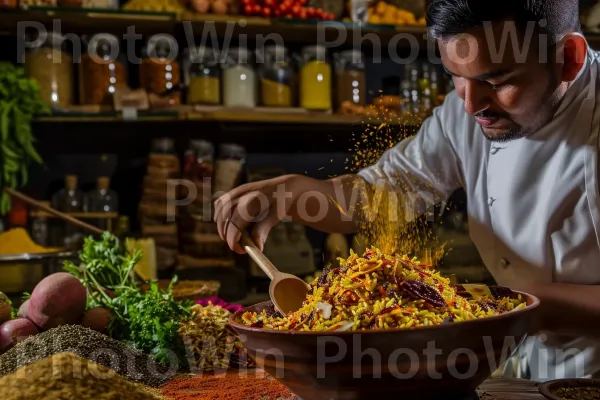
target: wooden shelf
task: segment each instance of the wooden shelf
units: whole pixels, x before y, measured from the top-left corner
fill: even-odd
[[[35,121],[42,123],[82,123],[93,122],[97,123],[116,122],[157,122],[180,121],[197,121],[231,123],[287,124],[354,125],[379,124],[381,122],[357,116],[351,116],[325,112],[315,112],[299,109],[278,110],[270,108],[240,109],[232,109],[224,107],[199,107],[183,106],[167,112],[163,111],[154,113],[150,111],[141,111],[135,120],[124,119],[120,112],[85,113],[75,112],[62,112],[46,117],[39,118]]]
[[[80,212],[76,213],[64,213],[78,219],[115,219],[119,217],[118,213],[111,212],[105,213],[89,213]],[[51,214],[44,211],[34,210],[29,213],[32,218],[58,218],[53,214]]]

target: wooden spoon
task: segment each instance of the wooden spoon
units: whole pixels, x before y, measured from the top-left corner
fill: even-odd
[[[257,247],[255,243],[245,230],[240,230],[242,234],[241,243],[244,249],[271,280],[269,288],[269,295],[276,309],[283,315],[299,310],[306,298],[310,286],[303,280],[294,275],[280,272]],[[235,226],[237,226],[230,221]]]

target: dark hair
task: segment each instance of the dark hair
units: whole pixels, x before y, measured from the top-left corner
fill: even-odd
[[[553,44],[564,34],[574,31],[580,31],[579,0],[431,0],[426,17],[429,34],[433,39],[442,39],[466,32],[472,29],[482,27],[484,21],[497,22],[510,18],[514,20],[518,28],[525,30],[529,22],[535,22],[539,32],[547,34],[549,44]],[[545,24],[539,23],[545,20]]]

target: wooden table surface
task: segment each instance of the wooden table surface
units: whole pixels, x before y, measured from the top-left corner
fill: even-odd
[[[533,381],[518,379],[490,378],[479,387],[480,400],[548,400],[544,396],[540,394],[537,387],[538,383]]]

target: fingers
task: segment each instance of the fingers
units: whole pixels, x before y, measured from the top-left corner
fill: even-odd
[[[277,212],[277,208],[272,207],[269,211],[265,218],[256,223],[251,233],[252,238],[261,252],[264,250],[264,245],[272,228],[280,222],[280,218]]]
[[[250,223],[259,221],[269,214],[270,206],[270,202],[264,200],[262,192],[256,191],[248,193],[240,198],[236,202],[232,203],[232,208],[228,216],[222,211],[219,217],[221,227],[221,231],[230,248],[240,254],[245,254],[243,247],[239,245],[241,234],[240,230],[246,229]]]

